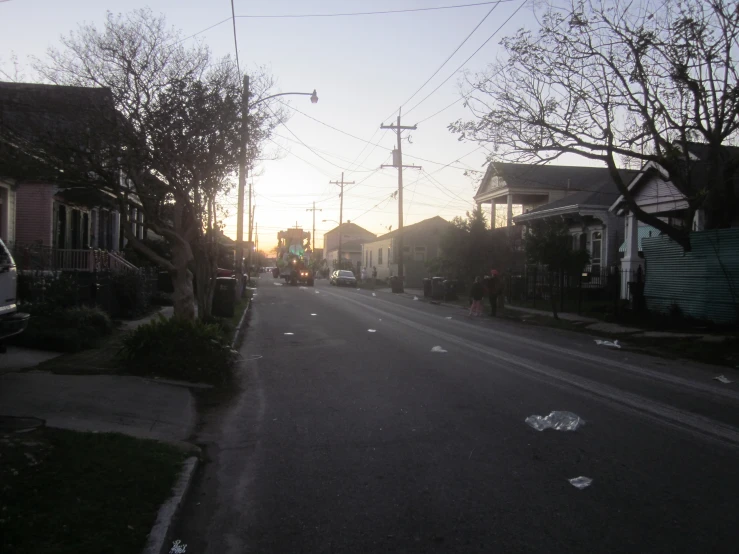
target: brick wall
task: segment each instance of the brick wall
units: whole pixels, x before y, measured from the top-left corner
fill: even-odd
[[[52,246],[52,212],[53,198],[55,187],[49,184],[23,183],[16,188],[16,242],[20,244],[27,244],[39,241],[44,245]]]

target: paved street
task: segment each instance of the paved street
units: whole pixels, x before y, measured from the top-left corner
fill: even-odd
[[[174,537],[188,544],[187,552],[203,553],[520,552],[736,552],[739,536],[735,513],[739,476],[739,388],[711,380],[719,371],[597,346],[590,337],[499,320],[468,320],[463,310],[418,302],[409,297],[330,287],[322,280],[313,288],[280,286],[262,278],[241,355],[243,392],[207,417],[197,439],[207,447],[208,460],[201,471]],[[532,414],[546,415],[553,410],[570,410],[587,422],[575,432],[533,430],[523,421]],[[591,486],[580,491],[567,481],[580,475],[594,479]]]

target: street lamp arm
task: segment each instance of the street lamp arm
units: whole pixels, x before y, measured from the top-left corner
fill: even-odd
[[[317,94],[315,89],[312,93],[302,92],[285,92],[276,94],[261,98],[250,104],[249,103],[249,108],[257,105],[267,100],[281,96],[294,95],[298,95],[311,96],[311,103],[317,103],[318,99]]]

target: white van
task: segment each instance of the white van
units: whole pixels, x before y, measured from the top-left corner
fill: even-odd
[[[3,340],[11,336],[21,333],[26,327],[30,318],[29,314],[19,313],[17,307],[17,272],[15,263],[10,252],[0,239],[0,352],[4,352]]]

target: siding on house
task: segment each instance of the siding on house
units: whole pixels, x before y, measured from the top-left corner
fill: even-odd
[[[645,211],[649,213],[663,213],[687,208],[687,203],[684,197],[670,181],[666,181],[657,175],[652,175],[639,189],[635,195],[636,202]]]
[[[47,246],[52,246],[52,215],[53,197],[55,193],[55,185],[41,183],[22,183],[16,188],[16,226],[15,239],[18,244],[29,244],[37,242]]]
[[[391,264],[392,246],[393,238],[387,238],[363,244],[362,261],[362,266],[367,269],[368,275],[371,275],[373,266],[377,268],[377,278],[381,280],[385,280],[393,275],[391,266],[395,264]],[[382,252],[382,263],[378,263],[380,249]],[[369,261],[370,255],[372,258],[372,266],[370,266]]]

